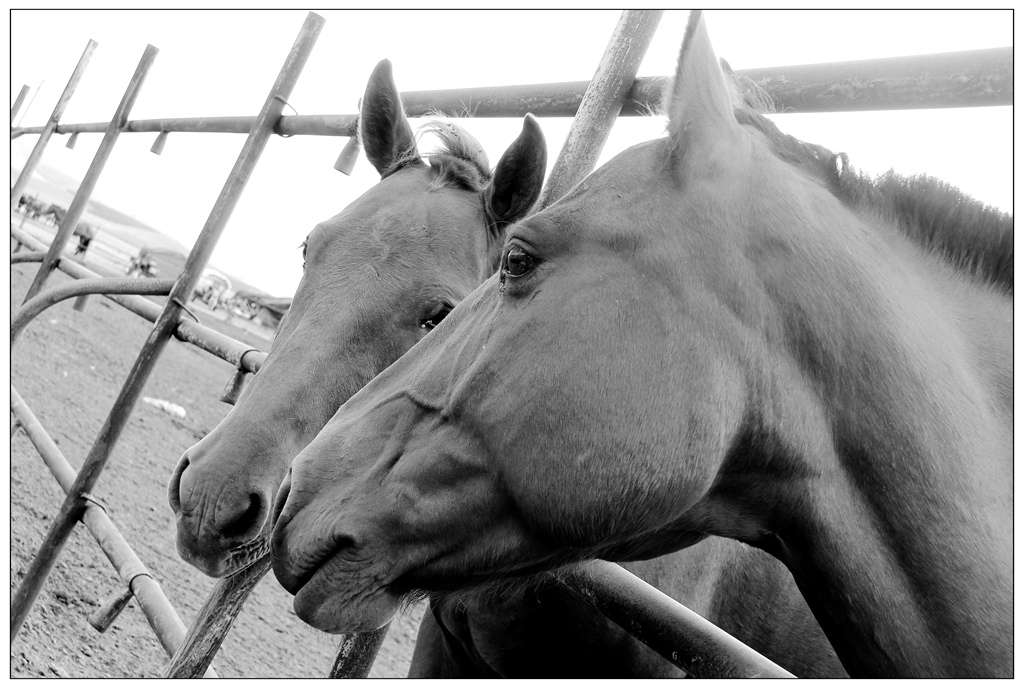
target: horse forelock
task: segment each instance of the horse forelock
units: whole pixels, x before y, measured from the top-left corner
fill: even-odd
[[[873,178],[850,167],[846,154],[833,152],[822,146],[805,142],[783,133],[768,119],[747,108],[736,108],[735,113],[738,122],[752,127],[765,135],[777,157],[818,179],[845,205],[854,210],[871,209],[895,223],[906,236],[926,250],[942,257],[957,269],[1009,292],[1013,290],[1013,217],[966,195],[951,185],[926,175],[904,176],[891,171]]]
[[[450,122],[438,120],[430,120],[419,129],[418,139],[429,134],[436,136],[440,143],[440,147],[423,156],[419,151],[415,142],[399,155],[389,170],[388,174],[408,165],[421,162],[425,157],[437,175],[435,183],[440,186],[450,186],[477,191],[482,191],[490,181],[492,174],[487,156],[479,142],[470,134],[460,127]]]

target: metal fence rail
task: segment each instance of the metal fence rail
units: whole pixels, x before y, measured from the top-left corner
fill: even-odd
[[[1013,47],[833,63],[736,70],[735,75],[765,90],[780,113],[808,113],[1002,106],[1013,104]],[[438,113],[454,117],[520,118],[529,113],[539,117],[575,117],[590,81],[402,92],[401,97],[408,116],[417,117]],[[124,132],[248,133],[255,117],[231,117],[151,119],[127,121]],[[281,116],[275,131],[281,135],[354,136],[358,115],[327,114]],[[662,90],[669,77],[636,77],[618,116],[647,116],[660,107]],[[96,133],[104,131],[108,123],[57,124],[57,134]],[[44,127],[12,128],[11,137],[43,132]]]
[[[69,485],[63,486],[67,496],[34,558],[11,600],[11,638],[13,642],[76,522],[85,519],[93,502],[89,494],[99,477],[156,361],[172,335],[178,332],[184,303],[194,289],[232,210],[280,116],[283,107],[312,49],[324,19],[310,12],[252,128],[233,169],[181,273],[171,286],[167,305],[156,314],[154,327],[137,358],[84,463]],[[48,249],[26,300],[40,291],[50,273],[60,261],[61,254],[74,226],[67,217]],[[108,130],[108,135],[121,127],[146,70],[156,53],[150,45]],[[98,176],[104,153],[102,146],[89,172]],[[27,404],[20,403],[18,417],[29,420]],[[31,238],[19,232],[18,240],[34,248]],[[87,198],[89,189],[80,189],[75,200]],[[164,645],[172,653],[180,642],[178,637],[175,642]],[[36,298],[52,300],[52,293],[43,292]],[[25,179],[32,171],[27,164],[21,175]],[[132,310],[149,310],[136,301]],[[19,198],[12,188],[12,209]],[[155,629],[160,621],[146,614]],[[237,357],[240,365],[247,351]],[[116,134],[108,137],[112,147]]]
[[[162,592],[98,505],[89,496],[150,372],[171,335],[235,364],[237,372],[225,389],[225,401],[247,373],[255,373],[268,355],[182,316],[183,309],[270,134],[354,137],[357,115],[281,115],[282,108],[314,44],[324,19],[310,12],[258,116],[127,120],[127,113],[142,78],[135,79],[110,123],[60,124],[59,120],[96,45],[91,40],[50,118],[44,126],[12,128],[11,137],[37,133],[40,137],[10,195],[13,209],[52,134],[106,133],[105,141],[71,208],[83,207],[102,168],[102,160],[120,132],[157,133],[156,153],[167,133],[246,133],[249,137],[178,279],[157,285],[152,279],[145,289],[157,288],[171,297],[163,308],[137,294],[150,293],[124,279],[93,283],[100,275],[61,257],[78,217],[69,211],[50,245],[11,225],[12,240],[33,252],[11,257],[13,262],[41,262],[40,270],[12,325],[12,347],[18,331],[44,308],[60,299],[116,284],[102,295],[155,324],[81,469],[76,475],[12,385],[13,430],[23,428],[68,496],[12,601],[12,642],[77,520],[82,520],[96,536],[168,652],[186,650],[171,675],[202,675],[246,595],[230,597],[244,588],[218,587],[219,600],[208,600],[217,631],[192,626],[187,635],[203,638],[208,656],[196,659],[181,622]],[[1012,47],[934,55],[735,71],[737,76],[765,90],[780,112],[823,112],[1012,105]],[[460,117],[572,117],[578,115],[569,137],[590,125],[581,147],[565,146],[543,196],[546,203],[559,196],[553,184],[569,183],[588,174],[616,116],[648,115],[658,109],[665,77],[634,78],[645,44],[638,55],[624,56],[614,68],[633,85],[624,93],[600,90],[601,65],[593,81],[409,92],[401,94],[409,117],[437,113]],[[669,659],[697,675],[783,675],[777,666],[730,644],[737,642],[689,617],[689,612],[615,565],[601,562],[583,565],[561,581]],[[331,676],[366,676],[383,632],[344,637]],[[625,12],[616,31],[633,36],[652,31],[660,12]],[[727,653],[723,660],[683,665],[678,654],[689,644]],[[79,281],[78,285],[42,289],[51,271],[60,270]],[[244,572],[249,588],[267,570]],[[594,111],[611,106],[613,115],[588,113],[588,98]],[[27,94],[23,89],[12,109],[12,119]],[[117,599],[106,605],[116,615]],[[605,57],[613,52],[614,34]]]

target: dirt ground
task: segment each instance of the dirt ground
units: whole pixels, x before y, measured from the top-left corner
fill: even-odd
[[[94,492],[187,624],[191,622],[215,582],[183,562],[176,555],[174,520],[166,499],[166,484],[179,455],[217,425],[231,408],[218,399],[233,370],[230,363],[172,339],[162,355],[142,394],[185,407],[184,420],[140,400],[115,448]],[[11,382],[75,468],[81,467],[151,327],[150,323],[103,298],[93,296],[85,312],[76,312],[70,299],[44,312],[26,328],[11,353]],[[134,601],[106,633],[100,634],[87,623],[86,616],[122,587],[118,576],[86,528],[78,524],[11,648],[11,677],[161,677],[169,659]],[[337,652],[338,639],[309,628],[294,615],[290,596],[270,573],[264,578],[240,614],[213,664],[221,678],[325,677]],[[28,567],[62,501],[64,495],[24,433],[19,431],[11,440],[10,497],[10,567],[12,595]],[[423,608],[419,606],[394,621],[370,677],[405,677]],[[37,266],[14,265],[11,277],[11,309],[20,304]],[[266,352],[269,342],[214,319],[202,322]],[[51,277],[51,286],[70,279],[59,273]]]

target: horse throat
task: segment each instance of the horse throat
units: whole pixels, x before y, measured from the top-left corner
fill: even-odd
[[[975,676],[1012,675],[1012,529],[1005,494],[977,474],[998,475],[998,463],[991,456],[1009,452],[1009,445],[997,429],[989,428],[997,438],[969,445],[950,428],[939,428],[935,419],[878,417],[867,426],[838,422],[833,425],[833,451],[817,458],[817,472],[781,510],[788,515],[773,522],[778,528],[760,545],[788,565],[813,612],[851,676]],[[921,435],[910,434],[913,424],[920,424]]]

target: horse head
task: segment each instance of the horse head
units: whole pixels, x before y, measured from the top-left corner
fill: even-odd
[[[330,633],[379,628],[408,593],[466,589],[591,558],[625,561],[664,555],[716,535],[755,545],[785,562],[845,666],[854,676],[1012,673],[1011,489],[1009,485],[1012,403],[1006,396],[1009,300],[899,230],[899,218],[839,192],[849,181],[837,155],[776,138],[771,125],[733,111],[728,88],[699,13],[693,13],[670,90],[668,136],[623,151],[552,206],[521,221],[508,232],[499,268],[431,333],[346,402],[294,462],[275,503],[274,570],[303,620]]]
[[[506,228],[529,211],[539,195],[545,171],[546,147],[537,122],[527,115],[521,133],[492,172],[478,142],[464,130],[444,122],[433,126],[444,148],[423,160],[394,82],[389,60],[378,64],[367,85],[360,112],[360,140],[368,158],[381,175],[381,181],[336,216],[318,225],[303,242],[304,274],[266,360],[223,421],[180,459],[169,484],[169,501],[177,519],[179,554],[211,576],[225,576],[252,563],[268,549],[270,506],[291,461],[350,395],[424,336],[496,268]]]

